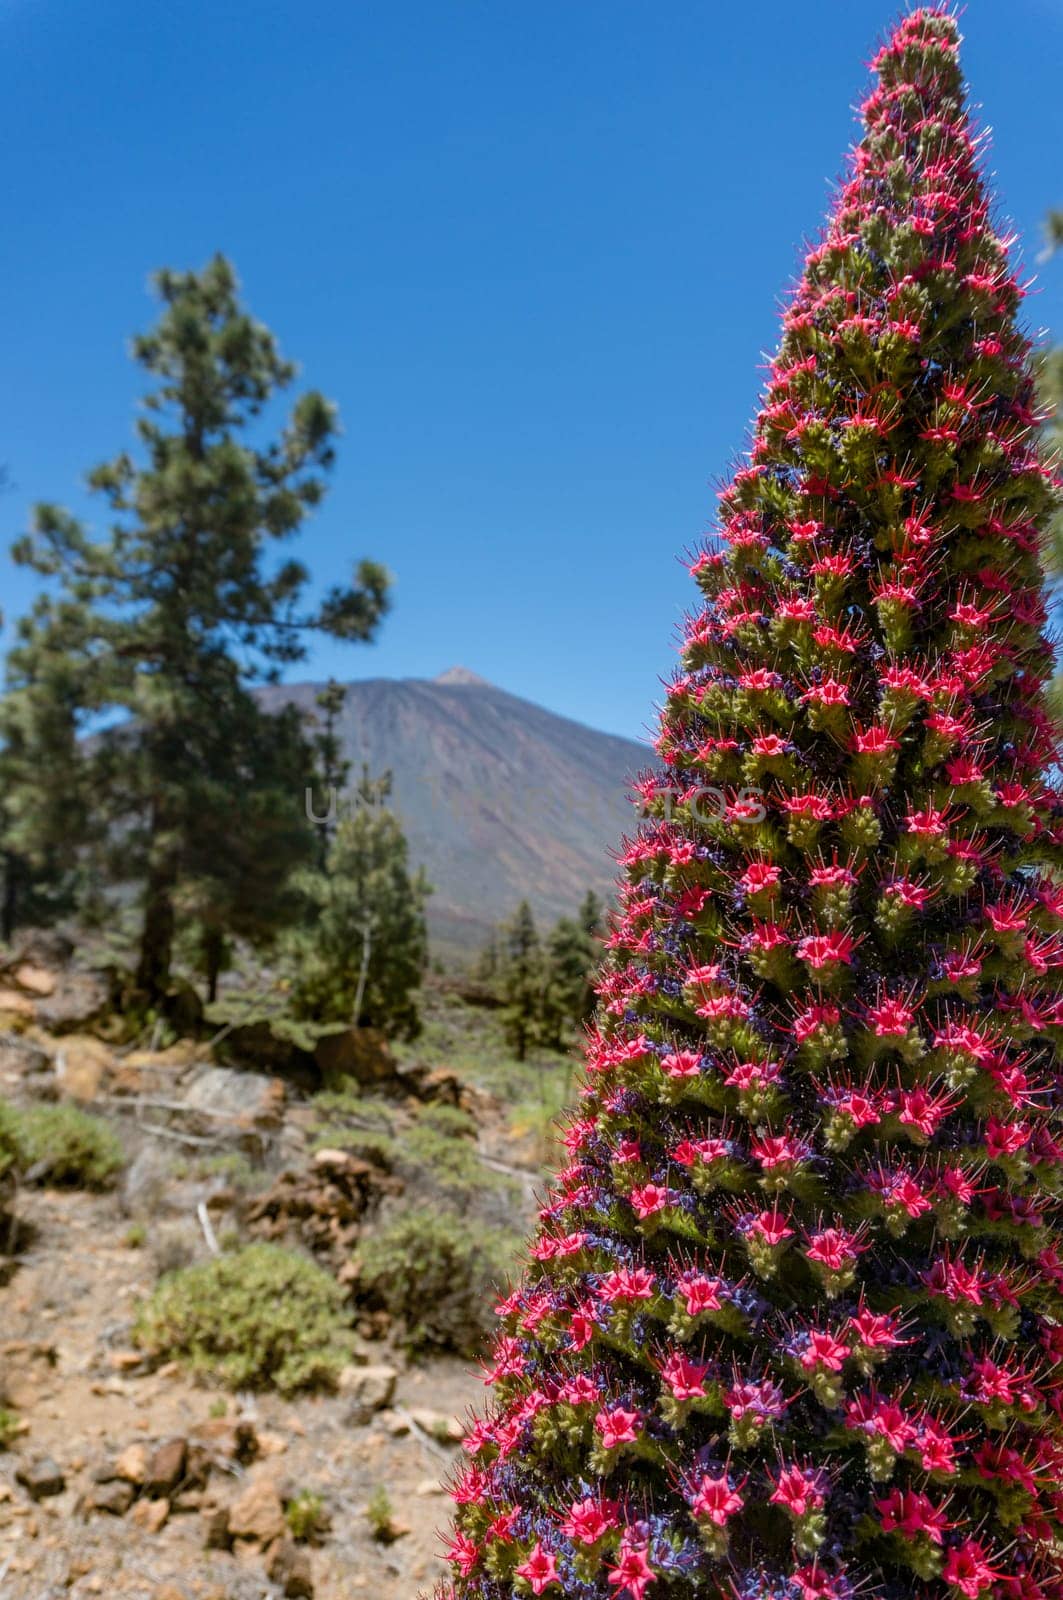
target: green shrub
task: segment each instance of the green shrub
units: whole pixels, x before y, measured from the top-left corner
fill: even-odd
[[[298,1541],[313,1542],[326,1532],[331,1522],[321,1495],[311,1490],[305,1489],[298,1492],[285,1506],[285,1516],[291,1536]]]
[[[367,1506],[367,1518],[369,1522],[371,1535],[374,1539],[382,1543],[391,1543],[398,1536],[394,1521],[394,1510],[388,1493],[384,1485],[379,1485],[374,1491]]]
[[[8,1103],[0,1101],[0,1181],[24,1164],[24,1155],[22,1150],[18,1115]]]
[[[406,1346],[413,1353],[438,1349],[475,1357],[493,1326],[491,1288],[510,1271],[520,1242],[517,1236],[497,1229],[474,1227],[451,1212],[411,1207],[365,1239],[358,1252],[360,1294],[381,1305],[403,1325]]]
[[[354,1342],[341,1289],[330,1276],[304,1256],[272,1244],[259,1243],[167,1275],[140,1310],[134,1332],[137,1344],[157,1357],[182,1360],[195,1372],[234,1389],[275,1389],[284,1395],[308,1389],[333,1387],[342,1367],[350,1360]]]
[[[50,1184],[91,1189],[104,1189],[110,1186],[125,1163],[122,1146],[115,1132],[101,1120],[69,1104],[31,1106],[14,1114],[22,1167],[28,1170],[37,1167],[40,1180]]]
[[[312,1144],[312,1150],[331,1149],[343,1151],[390,1171],[396,1159],[396,1141],[390,1134],[373,1130],[321,1125]]]
[[[0,1407],[0,1451],[8,1450],[20,1431],[18,1416],[9,1410]]]

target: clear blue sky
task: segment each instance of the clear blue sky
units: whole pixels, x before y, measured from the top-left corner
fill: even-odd
[[[79,486],[86,467],[129,443],[137,380],[124,341],[151,320],[146,274],[157,265],[197,266],[218,248],[236,260],[252,311],[271,325],[310,383],[338,401],[346,431],[332,491],[298,546],[319,579],[337,578],[363,552],[384,560],[397,575],[396,608],[375,648],[320,647],[303,676],[430,675],[459,662],[517,693],[602,728],[639,736],[673,658],[675,625],[691,594],[677,555],[710,525],[716,480],[744,444],[782,292],[829,201],[873,48],[892,12],[872,0],[343,0],[180,0],[0,0],[3,246],[0,276],[5,380],[0,408],[0,452],[14,483],[0,504],[4,541],[24,527],[29,504],[45,496],[100,517]],[[1063,203],[1063,0],[971,0],[963,16],[966,73],[994,137],[990,163],[1002,208],[1022,234],[1032,270],[1045,208]],[[1063,262],[1056,260],[1027,306],[1031,325],[1063,328]],[[6,573],[2,603],[10,616],[30,597],[26,575]]]

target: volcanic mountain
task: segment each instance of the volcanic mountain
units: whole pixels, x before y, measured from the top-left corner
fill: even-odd
[[[433,679],[372,679],[349,683],[336,725],[355,779],[365,762],[373,775],[390,769],[394,780],[393,803],[403,822],[414,864],[423,865],[435,891],[428,906],[434,947],[441,952],[468,952],[480,946],[490,929],[527,897],[542,923],[575,909],[588,888],[609,897],[616,872],[612,852],[624,832],[632,830],[635,818],[627,796],[630,779],[648,762],[648,750],[639,743],[591,729],[510,694],[458,666]],[[260,702],[270,711],[292,702],[309,718],[317,715],[316,698],[324,686],[318,682],[272,686],[259,691]]]

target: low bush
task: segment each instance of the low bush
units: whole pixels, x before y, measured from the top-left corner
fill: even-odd
[[[117,1134],[102,1120],[68,1104],[34,1105],[14,1113],[15,1134],[20,1152],[20,1166],[27,1172],[35,1171],[38,1181],[54,1185],[102,1190],[111,1186],[124,1165],[123,1149]]]
[[[158,1358],[182,1360],[193,1372],[236,1389],[274,1389],[283,1394],[332,1387],[352,1355],[354,1341],[341,1287],[305,1256],[272,1244],[257,1243],[167,1275],[141,1309],[134,1329],[137,1344]]]
[[[285,1518],[292,1537],[299,1542],[316,1542],[330,1527],[330,1518],[321,1495],[309,1489],[302,1489],[285,1505]]]
[[[10,1173],[16,1172],[23,1163],[23,1155],[19,1130],[18,1114],[8,1103],[0,1101],[0,1183]]]
[[[385,1308],[403,1327],[405,1344],[411,1353],[448,1349],[466,1356],[476,1356],[494,1326],[491,1289],[510,1272],[520,1243],[519,1237],[499,1229],[476,1227],[450,1212],[417,1207],[399,1213],[364,1240],[358,1252],[358,1295]]]

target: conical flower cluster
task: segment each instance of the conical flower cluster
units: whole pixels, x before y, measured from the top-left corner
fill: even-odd
[[[1063,1259],[1056,1242],[1063,1188],[1063,880],[1063,807],[1046,782],[1057,751],[1041,695],[1050,668],[1037,541],[1056,491],[1038,452],[1029,349],[1015,322],[1021,294],[991,219],[965,106],[953,17],[935,8],[908,15],[879,54],[848,178],[787,311],[749,457],[721,495],[719,540],[691,565],[701,596],[660,721],[660,771],[640,784],[646,815],[621,859],[625,872],[578,1109],[564,1136],[570,1159],[548,1194],[523,1280],[504,1301],[489,1376],[494,1401],[469,1435],[449,1553],[459,1600],[544,1596],[565,1600],[1037,1599],[1063,1596]]]

